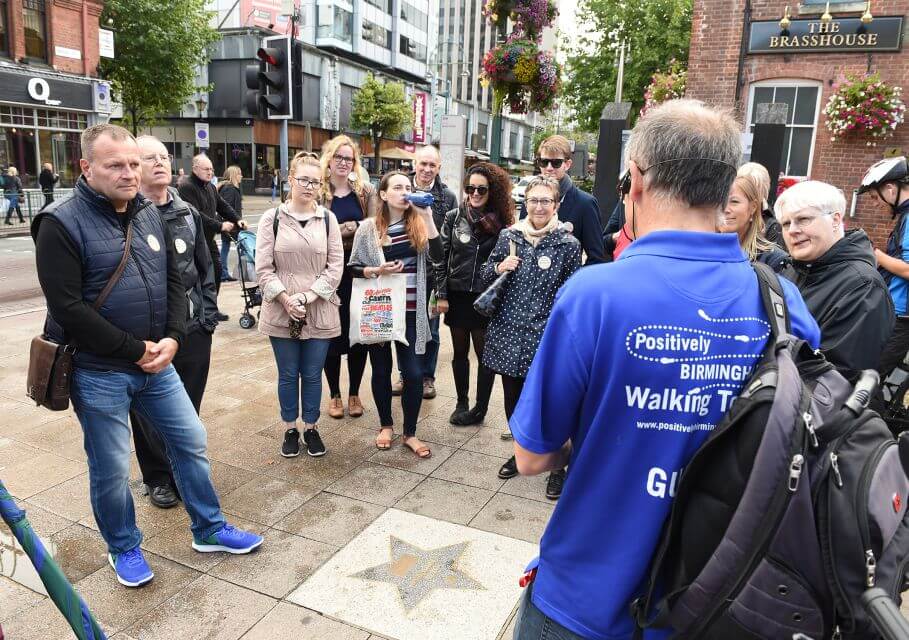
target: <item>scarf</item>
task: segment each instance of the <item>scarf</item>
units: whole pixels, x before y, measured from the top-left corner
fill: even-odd
[[[534,228],[531,223],[528,216],[520,220],[511,227],[521,233],[528,242],[535,248],[542,239],[557,229],[560,222],[556,213],[543,228],[539,229]]]
[[[468,220],[475,228],[479,235],[497,237],[502,229],[502,223],[500,218],[496,212],[490,211],[485,213],[466,205],[466,216]]]

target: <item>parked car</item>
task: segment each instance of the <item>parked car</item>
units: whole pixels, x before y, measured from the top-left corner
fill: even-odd
[[[533,177],[534,176],[524,176],[513,186],[511,196],[514,201],[519,204],[523,203],[525,198],[525,191],[528,184]]]

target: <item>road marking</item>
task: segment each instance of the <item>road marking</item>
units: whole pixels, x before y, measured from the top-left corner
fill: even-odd
[[[33,313],[38,312],[43,312],[47,310],[45,305],[41,307],[37,307],[21,310],[0,314],[0,319]]]

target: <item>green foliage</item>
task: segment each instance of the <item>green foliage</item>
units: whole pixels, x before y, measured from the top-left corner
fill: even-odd
[[[379,158],[379,143],[381,137],[394,137],[399,135],[413,123],[412,105],[406,96],[403,84],[398,82],[380,82],[371,73],[353,97],[351,111],[351,127],[369,131],[373,141],[375,164],[377,168],[381,166]]]
[[[123,105],[125,121],[135,132],[139,126],[153,122],[162,115],[178,111],[196,91],[208,88],[195,86],[198,66],[208,61],[208,46],[221,37],[210,25],[211,12],[205,10],[206,0],[106,0],[101,18],[102,26],[111,19],[114,31],[116,59],[102,58],[99,69],[102,76],[111,81],[115,95]]]
[[[623,88],[623,101],[632,102],[632,113],[637,113],[644,104],[644,93],[654,73],[667,67],[672,59],[685,63],[688,59],[691,25],[691,0],[650,0],[635,2],[624,0],[580,0],[577,15],[577,23],[585,25],[588,35],[581,35],[569,50],[567,65],[569,71],[563,94],[575,113],[578,125],[584,130],[593,131],[598,129],[600,116],[606,103],[615,101],[618,53],[622,40],[627,44]]]

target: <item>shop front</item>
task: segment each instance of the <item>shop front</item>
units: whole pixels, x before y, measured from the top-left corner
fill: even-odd
[[[38,188],[37,178],[43,164],[51,163],[60,177],[59,187],[71,187],[80,174],[80,135],[85,128],[108,117],[110,110],[109,88],[106,83],[82,77],[48,73],[13,67],[7,69],[0,68],[0,86],[4,87],[0,95],[0,168],[5,174],[8,167],[16,167],[25,188]]]

